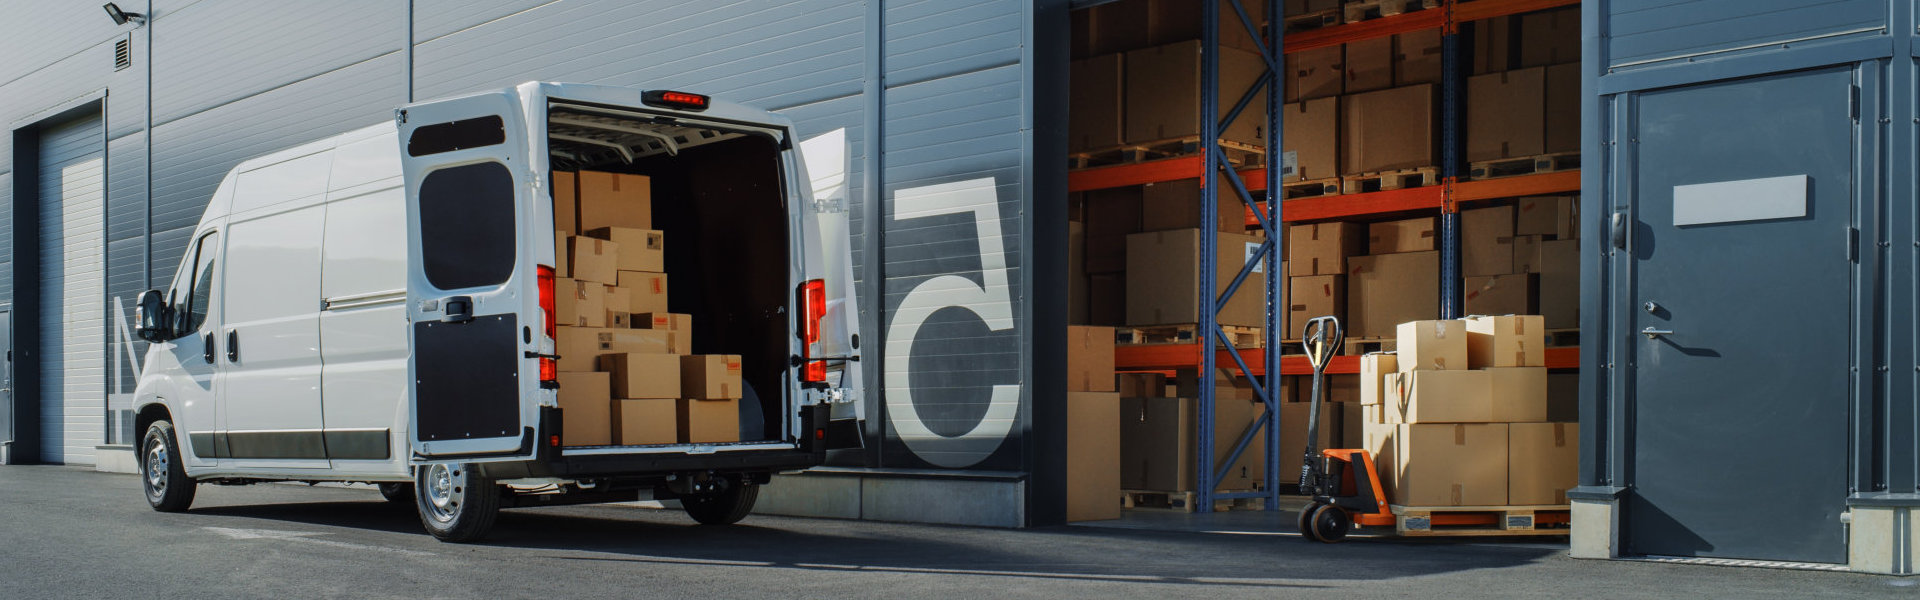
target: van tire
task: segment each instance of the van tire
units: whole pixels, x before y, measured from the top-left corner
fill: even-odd
[[[471,473],[470,465],[458,464],[454,465],[436,464],[417,468],[413,494],[422,523],[429,533],[443,542],[462,543],[480,540],[488,533],[498,515],[503,491],[489,479]]]
[[[195,496],[197,482],[185,476],[182,458],[173,427],[169,421],[161,420],[152,423],[144,434],[138,461],[144,495],[153,509],[160,512],[184,512],[189,508]]]
[[[759,486],[735,483],[723,491],[707,494],[691,495],[680,498],[683,507],[690,516],[703,525],[730,525],[742,520],[751,510],[756,503]]]
[[[410,504],[415,502],[414,491],[414,484],[406,482],[396,482],[394,483],[378,483],[377,487],[382,497],[388,502],[396,504]]]

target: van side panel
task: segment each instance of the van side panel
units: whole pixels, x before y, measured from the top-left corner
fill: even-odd
[[[347,190],[330,192],[326,216],[320,291],[324,307],[319,318],[321,350],[321,385],[329,456],[336,470],[404,473],[406,403],[405,232],[404,192],[397,177]]]
[[[327,467],[320,431],[322,427],[318,314],[322,231],[325,208],[317,195],[312,199],[286,203],[235,215],[228,227],[222,295],[222,326],[215,336],[221,368],[216,376],[226,435],[236,465]],[[235,198],[238,207],[250,199],[244,183]]]

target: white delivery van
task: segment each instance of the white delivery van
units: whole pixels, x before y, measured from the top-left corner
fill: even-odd
[[[245,161],[222,181],[191,238],[170,290],[144,292],[138,302],[138,335],[150,342],[135,399],[144,491],[155,510],[185,511],[198,483],[237,484],[277,481],[376,482],[391,501],[414,501],[429,532],[445,541],[482,537],[499,508],[676,498],[699,523],[726,524],[742,519],[771,474],[819,465],[829,448],[859,445],[857,328],[844,281],[825,286],[824,273],[845,273],[844,213],[816,210],[792,125],[783,117],[694,94],[571,84],[527,83],[514,88],[400,107],[393,121]],[[671,310],[701,324],[694,351],[742,356],[742,440],[731,444],[568,445],[557,397],[554,171],[586,169],[651,176],[655,227],[673,237],[664,268],[675,283]]]

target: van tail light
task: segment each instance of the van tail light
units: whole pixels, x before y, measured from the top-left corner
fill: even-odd
[[[821,335],[820,321],[824,318],[826,309],[825,285],[823,280],[813,279],[805,282],[800,286],[798,299],[800,310],[799,336],[802,342],[802,355],[803,359],[802,380],[809,383],[822,383],[826,381],[826,361],[812,359],[816,355]]]
[[[675,91],[653,90],[644,92],[642,99],[644,104],[655,106],[693,111],[704,111],[710,106],[710,98],[704,95]]]
[[[547,338],[557,340],[556,272],[554,267],[546,265],[537,265],[537,278],[539,305],[543,316],[543,331]],[[539,369],[541,382],[557,381],[557,368],[556,359],[550,356],[544,356],[539,359]]]

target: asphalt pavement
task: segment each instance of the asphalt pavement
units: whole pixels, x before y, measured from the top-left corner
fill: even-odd
[[[203,486],[190,513],[162,515],[146,507],[137,478],[66,467],[0,466],[0,597],[603,598],[920,598],[1457,597],[1713,597],[1717,598],[1908,597],[1920,596],[1920,579],[1823,572],[1568,559],[1564,547],[1537,542],[1370,539],[1328,546],[1291,537],[1079,527],[1010,530],[759,516],[730,527],[700,527],[680,512],[613,505],[505,510],[487,542],[468,545],[442,544],[423,532],[411,508],[389,505],[372,490],[284,485]]]

